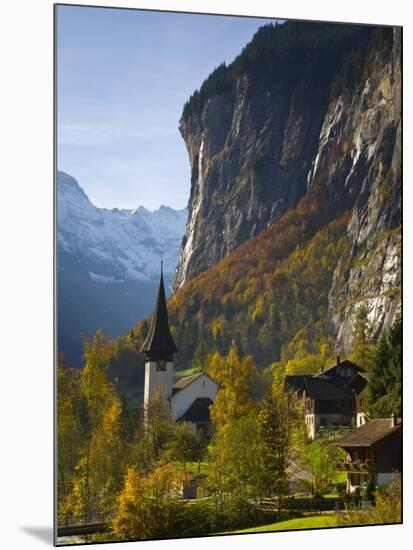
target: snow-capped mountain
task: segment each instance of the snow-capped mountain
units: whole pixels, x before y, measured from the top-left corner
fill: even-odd
[[[62,172],[57,173],[57,234],[58,346],[69,364],[80,366],[82,353],[82,333],[90,337],[99,329],[103,329],[107,337],[116,337],[133,327],[138,320],[148,317],[152,311],[159,279],[161,254],[163,255],[166,290],[169,295],[179,255],[180,246],[185,229],[187,210],[176,210],[163,206],[152,212],[140,206],[134,210],[98,208],[91,203],[86,194],[74,178]]]
[[[62,172],[58,172],[57,183],[58,193],[57,219],[58,249],[76,257],[87,269],[92,280],[98,283],[157,280],[159,276],[161,254],[163,254],[165,277],[172,277],[178,262],[180,246],[185,229],[187,210],[176,210],[163,206],[152,212],[141,206],[134,210],[98,208],[92,204],[85,193],[74,178]]]

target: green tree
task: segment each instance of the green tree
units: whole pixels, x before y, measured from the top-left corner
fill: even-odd
[[[224,518],[228,528],[246,521],[256,513],[253,504],[260,495],[262,488],[263,466],[259,453],[259,437],[257,431],[257,416],[255,412],[237,418],[232,418],[228,424],[216,432],[209,447],[209,459],[207,485],[211,491],[215,505],[217,516]]]
[[[304,454],[313,477],[313,491],[316,496],[321,496],[329,491],[329,487],[340,480],[340,474],[336,471],[336,466],[339,459],[345,457],[345,451],[337,447],[331,445],[331,439],[325,438],[320,438],[308,443],[305,447]]]
[[[390,484],[380,487],[375,491],[374,496],[375,505],[367,510],[362,510],[353,507],[349,507],[346,512],[338,515],[336,520],[338,526],[373,525],[380,524],[394,524],[401,523],[402,519],[401,506],[402,508],[401,487],[401,481],[400,476],[394,476]]]
[[[145,469],[148,470],[159,460],[169,444],[173,439],[176,425],[172,418],[168,403],[165,401],[161,391],[157,391],[145,409],[144,416],[136,432],[134,441],[132,445],[133,449],[132,451],[135,463],[143,464]]]
[[[165,456],[170,460],[182,463],[185,469],[188,462],[200,461],[202,458],[206,450],[206,440],[202,431],[194,432],[190,424],[183,422],[177,422],[174,427],[174,431],[172,439],[166,444]]]
[[[192,367],[200,371],[206,372],[208,368],[210,353],[210,351],[204,340],[201,340],[195,350],[193,357],[192,363]]]
[[[397,319],[389,330],[383,333],[376,347],[370,376],[367,388],[368,411],[370,416],[375,417],[388,417],[395,413],[398,416],[402,416],[402,324],[400,319]]]

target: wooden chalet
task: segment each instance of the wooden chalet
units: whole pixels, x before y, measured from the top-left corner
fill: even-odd
[[[402,420],[393,416],[389,418],[371,419],[361,426],[351,431],[335,441],[333,445],[342,447],[347,453],[347,459],[337,465],[337,470],[347,472],[347,489],[348,493],[360,492],[364,490],[370,476],[374,476],[376,485],[383,485],[388,483],[394,475],[400,474],[402,470]]]
[[[303,399],[303,413],[307,429],[308,436],[313,439],[319,434],[321,429],[329,429],[350,428],[362,424],[364,420],[364,409],[361,405],[367,381],[362,368],[348,360],[341,361],[338,356],[336,364],[315,375],[302,375],[286,376],[286,388],[294,392]]]

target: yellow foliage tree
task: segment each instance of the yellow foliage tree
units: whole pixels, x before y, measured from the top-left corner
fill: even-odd
[[[87,518],[97,512],[108,512],[114,507],[116,496],[120,489],[123,477],[123,469],[128,457],[128,449],[122,440],[121,433],[121,417],[122,409],[120,401],[108,377],[108,371],[110,349],[102,331],[98,331],[91,342],[85,342],[85,365],[80,376],[79,392],[84,404],[83,416],[83,426],[85,434],[84,443],[80,450],[72,481],[72,490],[66,499],[64,508],[67,513],[83,516]]]
[[[161,461],[156,466],[153,471],[146,475],[134,467],[129,467],[126,474],[124,486],[118,498],[118,508],[112,524],[113,534],[122,539],[143,539],[160,538],[172,535],[175,525],[177,508],[180,503],[180,491],[186,478],[184,472],[176,472],[171,465]]]
[[[72,488],[72,483],[76,465],[79,458],[79,452],[84,442],[84,439],[76,409],[78,399],[78,395],[76,389],[76,383],[77,379],[71,369],[59,366],[57,371],[58,389],[57,416],[57,430],[58,490],[59,513],[64,514],[68,512],[65,507],[66,499]]]
[[[82,371],[80,381],[80,390],[86,401],[87,405],[88,417],[90,429],[92,430],[101,423],[106,410],[111,406],[115,393],[107,373],[109,365],[110,351],[103,332],[99,330],[91,341],[85,341],[85,349],[84,353],[85,365]]]
[[[252,396],[252,385],[257,376],[257,370],[254,364],[251,356],[240,358],[235,344],[232,344],[229,352],[227,356],[222,356],[217,352],[212,356],[208,371],[210,375],[219,385],[219,389],[215,401],[210,410],[212,421],[218,430],[226,425],[233,419],[239,418],[250,413],[254,410],[255,406]]]

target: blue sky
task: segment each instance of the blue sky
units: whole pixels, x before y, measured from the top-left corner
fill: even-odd
[[[266,19],[212,16],[66,6],[59,6],[57,19],[58,55],[58,167],[76,178],[94,204],[101,207],[134,208],[141,205],[152,210],[163,204],[180,209],[187,205],[190,187],[190,168],[186,148],[177,128],[184,103],[216,66],[223,61],[231,62],[260,26],[266,23]]]

